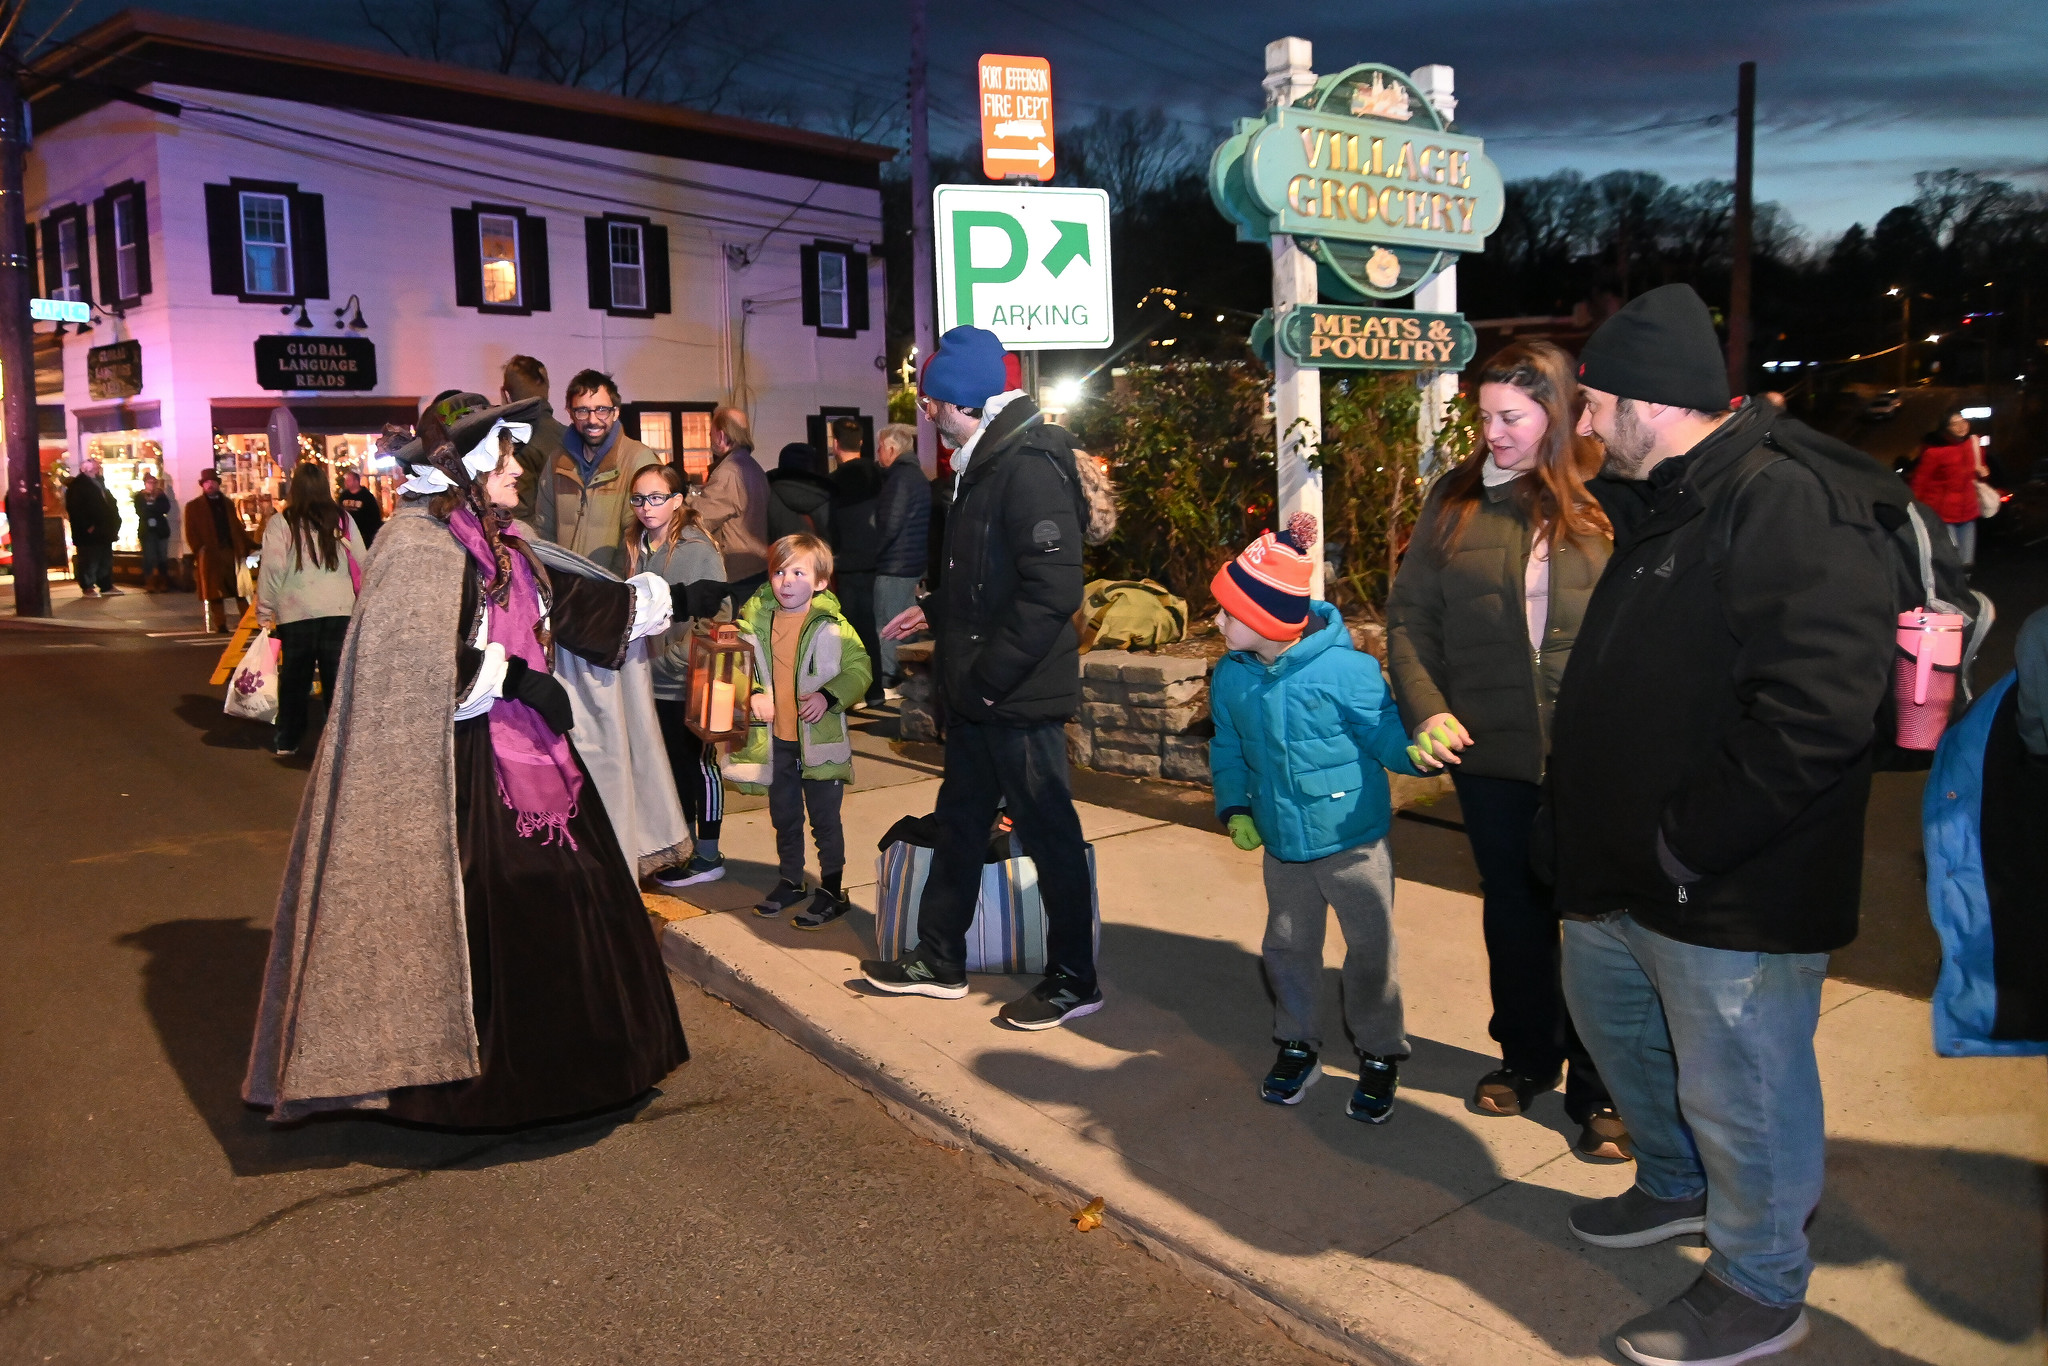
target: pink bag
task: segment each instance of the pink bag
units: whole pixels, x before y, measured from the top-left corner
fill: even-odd
[[[1931,751],[1938,746],[1954,704],[1968,618],[1960,614],[1938,613],[1919,608],[1898,615],[1893,689],[1897,711],[1896,742],[1903,749]]]

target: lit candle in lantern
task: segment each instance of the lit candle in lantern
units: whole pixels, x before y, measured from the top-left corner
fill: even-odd
[[[711,683],[710,692],[709,719],[711,729],[722,732],[732,730],[735,699],[735,688],[733,682],[715,680]]]

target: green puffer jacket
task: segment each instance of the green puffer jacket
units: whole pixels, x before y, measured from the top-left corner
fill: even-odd
[[[799,722],[802,775],[807,780],[851,781],[852,749],[845,709],[863,701],[872,680],[872,665],[857,634],[830,591],[816,593],[799,635],[796,687],[797,695],[823,691],[830,703],[818,722]],[[754,693],[772,693],[772,620],[778,608],[772,585],[763,585],[741,610],[738,621],[755,657]],[[722,765],[725,777],[743,792],[764,793],[772,775],[772,726],[756,721],[750,727],[747,743]]]
[[[1553,706],[1587,603],[1612,551],[1609,540],[1561,539],[1551,559],[1548,610],[1540,650],[1531,651],[1524,597],[1524,578],[1534,530],[1513,499],[1513,482],[1486,487],[1447,563],[1435,550],[1438,520],[1442,515],[1441,482],[1427,500],[1389,598],[1387,644],[1388,666],[1403,721],[1411,735],[1427,718],[1446,711],[1456,717],[1474,737],[1454,772],[1540,783],[1546,767]]]

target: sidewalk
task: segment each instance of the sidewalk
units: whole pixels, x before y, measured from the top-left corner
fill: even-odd
[[[1396,911],[1414,1057],[1404,1068],[1400,1108],[1383,1129],[1345,1119],[1345,1057],[1297,1109],[1261,1104],[1255,1086],[1271,1059],[1270,1013],[1256,960],[1264,915],[1258,861],[1218,835],[1094,805],[1081,812],[1100,865],[1104,1011],[1070,1028],[1032,1035],[997,1028],[993,1011],[1030,982],[978,976],[961,1002],[876,996],[860,985],[854,960],[871,952],[874,843],[899,815],[930,811],[939,785],[926,768],[880,755],[868,740],[845,806],[856,914],[814,935],[743,910],[774,880],[772,833],[764,810],[728,815],[722,845],[733,871],[688,907],[658,894],[648,902],[672,917],[663,945],[672,968],[799,1041],[935,1139],[992,1157],[1014,1180],[1073,1205],[1103,1196],[1109,1226],[1304,1341],[1351,1360],[1432,1363],[1611,1360],[1608,1335],[1624,1320],[1685,1288],[1706,1252],[1684,1241],[1627,1253],[1578,1246],[1563,1225],[1570,1204],[1623,1189],[1632,1170],[1578,1162],[1559,1096],[1539,1101],[1534,1119],[1485,1119],[1466,1111],[1464,1096],[1495,1056],[1486,1034],[1485,964],[1476,898],[1402,881]],[[1814,1335],[1788,1362],[2039,1362],[2042,1353],[2042,1168],[2048,1101],[2042,1060],[1937,1060],[1929,1050],[1926,1006],[1899,995],[1830,982],[1819,1040],[1831,1135],[1829,1192],[1815,1220]],[[1341,1039],[1331,972],[1326,1033]],[[1342,955],[1333,926],[1328,962]]]
[[[16,616],[13,580],[0,578],[0,628],[42,630],[133,631],[202,634],[203,604],[190,592],[145,593],[138,587],[127,587],[116,597],[84,599],[73,581],[52,581],[49,586],[52,615],[46,618],[24,618]]]

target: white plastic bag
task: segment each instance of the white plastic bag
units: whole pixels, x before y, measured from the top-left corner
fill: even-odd
[[[279,706],[278,672],[280,649],[267,627],[259,631],[229,678],[224,710],[228,715],[265,723],[275,723]]]

